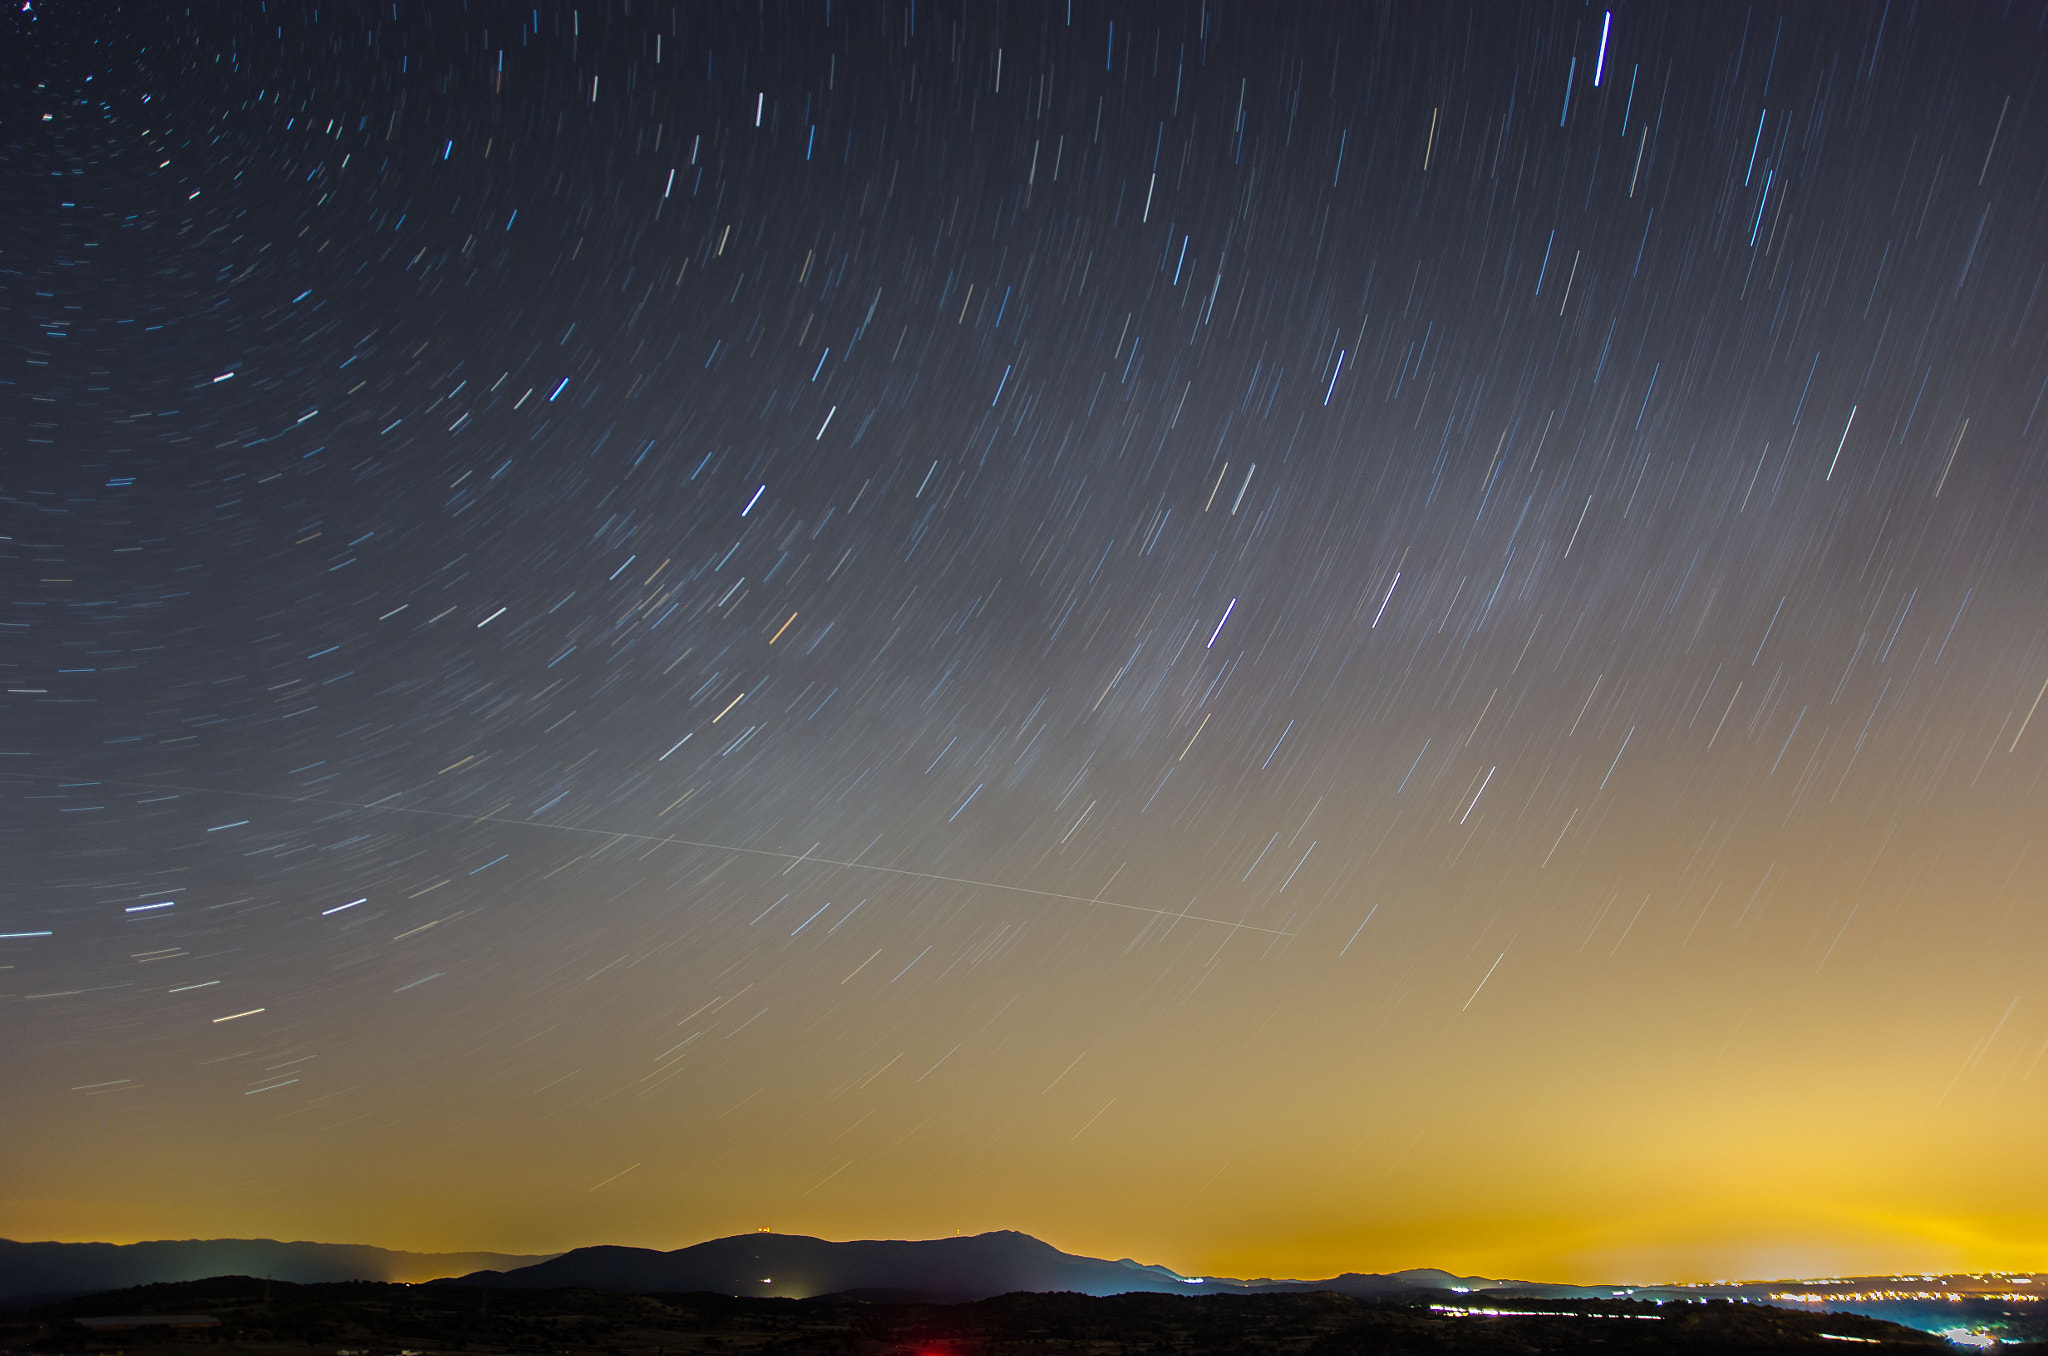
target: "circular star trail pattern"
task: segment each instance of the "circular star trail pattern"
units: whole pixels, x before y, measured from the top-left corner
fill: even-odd
[[[1246,1275],[1432,1266],[1608,1278],[2033,1264],[2048,1244],[2048,1192],[2018,1168],[2048,1105],[2041,800],[2048,761],[2044,12],[2037,6],[781,4],[216,4],[177,11],[51,0],[9,15],[0,137],[0,972],[10,1235],[79,1238],[276,1234],[424,1248],[686,1243],[757,1226],[846,1237],[1021,1227],[1072,1249]]]

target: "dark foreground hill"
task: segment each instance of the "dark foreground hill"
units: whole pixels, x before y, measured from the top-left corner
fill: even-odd
[[[1017,1294],[957,1305],[886,1304],[821,1300],[761,1299],[708,1294],[660,1295],[357,1284],[300,1286],[231,1277],[98,1295],[24,1313],[0,1325],[0,1350],[41,1353],[121,1352],[130,1356],[298,1356],[443,1356],[1051,1356],[1259,1356],[1520,1356],[1524,1353],[1840,1353],[1844,1337],[1903,1351],[1949,1349],[1939,1338],[1854,1315],[1812,1314],[1727,1302],[1678,1305],[1588,1300],[1539,1315],[1485,1316],[1322,1293],[1226,1296]],[[220,1326],[199,1332],[137,1326],[111,1331],[80,1326],[82,1316],[208,1315]]]
[[[305,1283],[353,1280],[418,1281],[484,1267],[519,1267],[546,1260],[549,1255],[528,1256],[487,1253],[409,1253],[368,1246],[256,1239],[170,1240],[131,1244],[24,1242],[0,1239],[0,1301],[27,1296],[53,1296],[241,1273]]]
[[[1034,1237],[1016,1231],[995,1231],[972,1236],[912,1241],[882,1240],[840,1241],[765,1232],[730,1236],[671,1251],[612,1246],[584,1247],[515,1271],[480,1271],[442,1283],[506,1289],[584,1288],[634,1293],[709,1291],[740,1296],[801,1298],[850,1292],[858,1298],[918,1298],[944,1302],[973,1300],[1020,1291],[1069,1292],[1100,1296],[1146,1291],[1184,1295],[1330,1291],[1370,1299],[1413,1297],[1433,1289],[1489,1287],[1497,1282],[1427,1269],[1386,1275],[1351,1273],[1320,1281],[1251,1281],[1183,1276],[1164,1267],[1067,1254]]]

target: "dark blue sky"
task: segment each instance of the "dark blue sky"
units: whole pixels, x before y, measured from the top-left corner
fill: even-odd
[[[251,1234],[521,1250],[694,1239],[765,1223],[840,1236],[1016,1226],[1078,1250],[1244,1274],[1435,1264],[1499,1274],[2017,1264],[2048,1235],[2048,1197],[1996,1165],[2048,1108],[2042,853],[2047,322],[2041,7],[1977,5],[500,4],[41,4],[8,16],[0,129],[0,991],[4,1136],[40,1166],[0,1204],[0,1231],[23,1238]]]

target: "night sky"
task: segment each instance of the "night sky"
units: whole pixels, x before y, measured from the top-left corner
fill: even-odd
[[[597,1242],[672,1247],[758,1227],[844,1238],[1023,1229],[1066,1249],[1237,1276],[1429,1266],[1559,1280],[2048,1265],[2048,964],[2048,116],[2041,3],[1371,5],[888,3],[96,3],[43,0],[0,25],[0,1233],[25,1240],[254,1236],[536,1252]]]

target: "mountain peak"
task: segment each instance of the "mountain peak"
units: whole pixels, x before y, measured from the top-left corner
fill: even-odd
[[[1319,1281],[1188,1277],[1162,1265],[1072,1255],[1020,1230],[997,1230],[921,1240],[860,1240],[835,1242],[802,1235],[762,1232],[734,1235],[671,1251],[613,1247],[584,1247],[537,1265],[501,1273],[479,1272],[445,1282],[483,1287],[532,1289],[577,1288],[644,1293],[704,1291],[736,1295],[795,1298],[905,1294],[966,1300],[1022,1291],[1067,1291],[1099,1296],[1137,1292],[1187,1295],[1328,1290],[1372,1299],[1432,1290],[1478,1289],[1489,1282],[1428,1269],[1391,1276],[1352,1274]]]

